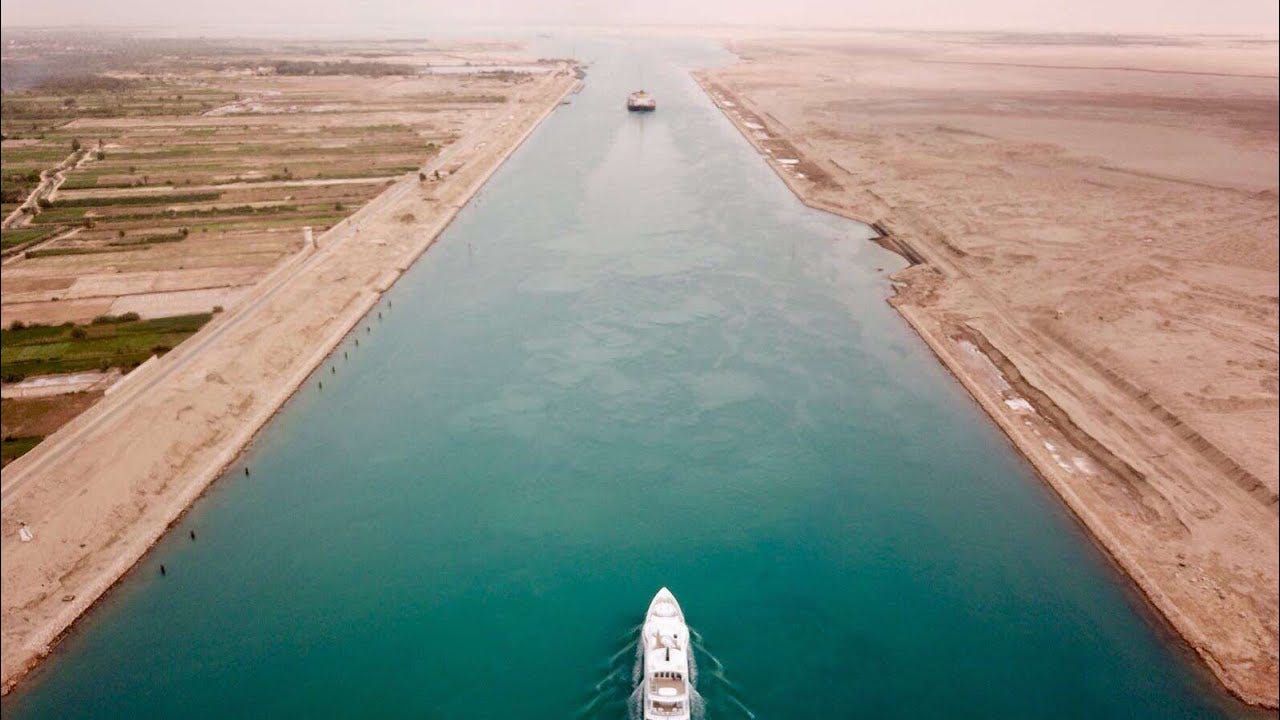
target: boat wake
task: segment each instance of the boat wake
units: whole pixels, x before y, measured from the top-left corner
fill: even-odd
[[[573,716],[579,720],[643,720],[643,648],[637,637],[641,626],[637,625],[628,630],[619,640],[615,651],[603,664],[600,675],[590,687],[587,698]],[[691,685],[702,685],[692,690],[690,698],[691,717],[695,720],[755,720],[757,716],[740,696],[740,690],[728,676],[724,665],[708,647],[700,633],[691,626],[689,630],[693,652],[688,660]],[[706,671],[703,675],[699,668],[705,665]]]
[[[642,648],[636,639],[641,627],[638,623],[619,637],[616,651],[604,662],[600,676],[593,684],[586,700],[575,714],[575,718],[586,720],[609,718],[614,720],[630,715],[628,705],[633,688],[637,685],[642,663]]]
[[[740,690],[727,674],[725,666],[715,654],[697,629],[690,626],[689,631],[692,642],[693,653],[690,658],[690,679],[699,685],[700,693],[695,695],[693,709],[695,718],[705,718],[707,709],[711,710],[710,716],[718,720],[755,720],[756,714],[741,697]],[[705,673],[701,671],[705,665]]]

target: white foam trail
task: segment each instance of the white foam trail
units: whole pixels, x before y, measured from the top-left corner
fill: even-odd
[[[690,655],[690,668],[691,682],[697,682],[697,668],[695,660],[696,655],[700,654],[712,664],[708,675],[709,685],[707,691],[713,699],[713,703],[721,703],[720,710],[729,709],[728,717],[744,717],[748,720],[755,720],[757,714],[735,695],[739,689],[728,677],[723,662],[703,644],[703,635],[690,627],[690,636],[695,642],[696,653]],[[694,718],[704,718],[706,699],[694,689],[690,708]],[[726,708],[722,700],[726,700],[731,709]]]
[[[581,720],[591,720],[595,718],[612,717],[618,704],[631,702],[623,696],[629,689],[633,700],[637,698],[634,687],[642,669],[643,648],[636,637],[641,626],[637,625],[628,635],[622,647],[610,656],[605,664],[603,677],[598,680],[591,689],[590,696],[574,715]],[[626,661],[628,652],[634,654],[629,674]],[[627,709],[629,714],[637,712],[641,706]],[[628,685],[628,675],[632,677]],[[641,720],[637,715],[635,720]]]
[[[733,695],[726,695],[727,699],[737,706],[746,716],[752,720],[754,720],[756,716],[750,709]]]
[[[605,685],[618,678],[619,674],[619,670],[613,670],[595,685],[595,692],[599,694]]]
[[[629,643],[609,658],[606,664],[610,668],[630,650],[633,650],[634,643]]]
[[[712,671],[711,677],[723,685],[735,691],[738,691],[738,687],[721,672]]]
[[[702,696],[698,693],[696,689],[690,688],[690,710],[691,720],[704,720],[706,712],[706,703]]]
[[[704,648],[701,649],[703,653],[714,665],[713,673],[723,674],[725,669],[723,664],[714,654]]]
[[[637,641],[635,647],[635,659],[632,674],[632,684],[637,687],[637,692],[639,689],[639,684],[643,674],[643,644]]]
[[[604,699],[604,695],[600,694],[597,694],[575,713],[576,717],[583,718],[589,717],[599,703]]]
[[[628,701],[628,716],[629,720],[642,720],[643,712],[642,687],[637,686]]]

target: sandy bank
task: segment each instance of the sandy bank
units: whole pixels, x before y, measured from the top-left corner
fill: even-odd
[[[744,62],[698,75],[705,90],[799,197],[810,205],[875,224],[887,233],[886,243],[916,263],[895,276],[896,306],[1143,593],[1231,691],[1252,704],[1277,706],[1278,595],[1277,428],[1280,388],[1277,369],[1276,44],[1232,39],[1148,39],[1143,44],[1040,45],[1018,38],[833,33],[733,42]]]
[[[404,176],[365,207],[317,239],[316,247],[284,263],[254,287],[253,293],[168,355],[4,470],[0,536],[3,542],[2,679],[6,691],[46,654],[56,639],[128,570],[222,471],[389,287],[432,242],[467,201],[576,83],[572,70],[563,65],[520,87],[513,100],[423,168],[428,175],[445,166],[452,171],[445,180],[420,182],[416,173]],[[22,543],[18,532],[25,524],[35,539]]]

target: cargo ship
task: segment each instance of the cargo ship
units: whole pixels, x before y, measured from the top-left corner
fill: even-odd
[[[650,112],[656,110],[656,102],[653,97],[643,90],[639,90],[630,94],[627,99],[626,107],[629,111],[638,112]]]

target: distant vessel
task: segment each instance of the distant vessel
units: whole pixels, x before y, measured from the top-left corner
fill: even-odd
[[[627,109],[630,111],[648,112],[656,109],[656,101],[653,97],[643,90],[639,90],[630,94],[627,99]]]
[[[643,689],[643,720],[689,720],[691,695],[689,634],[682,610],[671,592],[665,586],[655,596],[650,604],[642,630],[644,658]]]

